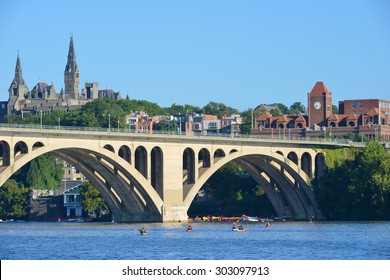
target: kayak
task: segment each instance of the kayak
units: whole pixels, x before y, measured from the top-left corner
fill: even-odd
[[[146,232],[141,232],[140,234],[144,236],[145,234],[146,236]]]
[[[187,229],[186,232],[192,232],[192,229]]]
[[[232,231],[237,232],[246,232],[249,230],[245,229],[242,230],[238,229],[232,229]]]
[[[242,221],[253,222],[258,222],[261,221],[257,218],[259,217],[252,217],[245,215],[241,215],[243,216],[239,219]]]

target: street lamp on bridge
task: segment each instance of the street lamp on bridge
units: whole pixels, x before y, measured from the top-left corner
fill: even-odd
[[[110,132],[111,125],[110,122],[110,117],[111,117],[109,112],[108,117],[108,131]]]
[[[43,113],[41,109],[40,114],[40,126],[41,130],[43,127],[42,114]]]
[[[254,127],[254,122],[253,124],[254,118],[254,108],[252,108],[251,111],[251,129],[255,128]]]

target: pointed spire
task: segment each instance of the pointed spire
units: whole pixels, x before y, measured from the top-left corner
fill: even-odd
[[[331,94],[322,81],[319,81],[318,83],[317,81],[313,88],[311,92],[310,93],[311,96],[316,95],[323,95],[324,93],[328,95]]]
[[[16,82],[18,84],[25,84],[25,82],[23,78],[21,62],[20,57],[19,51],[18,49],[17,59],[15,69],[15,73],[14,82]]]
[[[76,60],[76,56],[74,48],[73,38],[73,34],[71,34],[70,39],[69,49],[68,53],[67,62],[64,73],[65,93],[66,94],[72,98],[78,99],[79,97],[79,71]]]
[[[74,49],[73,38],[73,33],[71,33],[70,42],[68,55],[68,59],[69,58],[73,60],[76,60],[76,57]]]
[[[73,33],[71,33],[70,40],[68,55],[68,59],[66,67],[66,72],[74,72],[77,65],[76,62],[76,56],[74,48],[73,37]]]
[[[18,49],[17,59],[15,69],[15,75],[13,80],[9,88],[9,94],[10,98],[24,98],[24,97],[29,91],[27,86],[23,78],[21,62],[20,55]]]

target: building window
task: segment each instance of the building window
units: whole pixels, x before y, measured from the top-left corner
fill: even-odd
[[[210,123],[209,124],[209,128],[216,128],[217,126],[217,124],[213,122],[212,122]]]
[[[352,101],[351,103],[351,107],[354,108],[356,108],[356,104],[355,101]]]
[[[74,195],[67,195],[67,202],[74,202]]]
[[[358,101],[358,107],[361,108],[362,106],[362,101]]]

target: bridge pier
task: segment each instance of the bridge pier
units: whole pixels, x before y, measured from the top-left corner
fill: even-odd
[[[183,204],[169,204],[167,205],[163,205],[162,214],[163,212],[163,222],[174,222],[187,221],[188,218],[187,213],[187,207]]]

